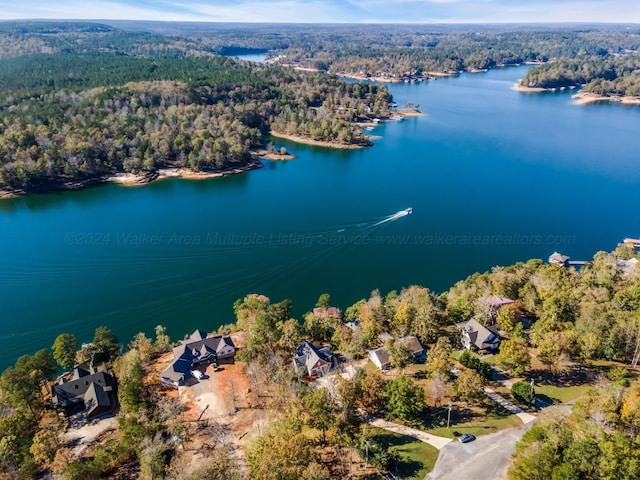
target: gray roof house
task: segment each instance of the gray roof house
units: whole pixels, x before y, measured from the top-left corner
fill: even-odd
[[[499,345],[501,340],[498,331],[494,326],[486,327],[482,325],[474,319],[469,320],[456,324],[456,327],[461,330],[461,342],[465,349],[470,349],[472,345],[476,347],[480,350],[489,350],[496,349]]]
[[[413,357],[413,361],[416,363],[423,363],[426,359],[426,351],[416,336],[404,336],[398,340],[408,346],[412,353]]]
[[[397,341],[401,342],[409,347],[413,356],[413,363],[423,363],[426,359],[426,351],[419,341],[417,337],[413,336],[406,336],[398,339]],[[368,356],[378,369],[383,370],[388,370],[391,366],[389,352],[385,346],[381,346],[367,351]],[[379,335],[378,339],[387,341],[394,338],[393,336],[387,333],[384,333]]]
[[[71,380],[63,378],[52,389],[52,394],[54,407],[61,410],[67,415],[83,411],[88,419],[113,410],[117,403],[114,390],[115,380],[107,371],[94,369],[88,370],[75,366]]]
[[[224,360],[233,360],[235,353],[235,346],[230,337],[223,337],[219,335],[212,337],[207,337],[207,333],[201,330],[196,330],[188,339],[183,340],[181,344],[173,349],[174,360],[160,375],[160,379],[162,383],[170,386],[177,387],[184,384],[185,380],[192,376],[191,370]]]
[[[377,368],[381,370],[387,370],[391,368],[389,353],[385,347],[380,347],[375,349],[371,349],[367,351],[368,356]]]
[[[296,350],[296,354],[293,359],[293,364],[294,368],[297,372],[302,371],[306,371],[309,376],[320,376],[325,374],[333,369],[337,366],[337,361],[332,351],[328,347],[316,348],[311,342],[303,341],[301,345]]]

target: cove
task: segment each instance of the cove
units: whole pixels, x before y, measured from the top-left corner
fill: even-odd
[[[90,341],[97,325],[109,326],[125,345],[138,330],[151,335],[156,324],[165,325],[174,341],[197,328],[211,330],[234,320],[232,301],[249,293],[263,293],[275,301],[291,298],[297,318],[312,308],[319,294],[329,292],[338,306],[345,308],[377,288],[384,292],[417,283],[440,293],[469,274],[531,258],[546,258],[556,250],[578,260],[592,257],[597,250],[612,250],[624,237],[640,235],[639,108],[616,105],[572,106],[569,91],[552,94],[520,94],[509,87],[526,73],[526,67],[514,67],[417,84],[389,84],[397,104],[416,102],[427,115],[381,125],[370,133],[381,137],[367,150],[338,151],[274,140],[299,157],[289,162],[265,162],[265,167],[245,174],[200,181],[169,179],[138,188],[107,185],[77,191],[26,197],[0,201],[0,313],[1,369],[14,362],[17,356],[50,346],[58,333],[75,333],[82,342]],[[391,215],[411,206],[412,214],[389,220]]]

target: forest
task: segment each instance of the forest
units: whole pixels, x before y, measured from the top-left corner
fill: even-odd
[[[168,56],[163,44],[158,45],[153,37],[140,44],[136,35],[118,32],[109,38],[110,33],[58,28],[65,32],[52,34],[54,40],[47,39],[51,51],[0,59],[0,188],[15,191],[40,191],[65,182],[92,179],[117,172],[152,172],[161,167],[182,167],[198,170],[216,169],[245,164],[251,159],[250,151],[264,142],[263,137],[272,130],[291,135],[339,144],[371,145],[353,124],[358,119],[388,115],[392,97],[386,88],[374,85],[349,84],[327,75],[297,72],[281,67],[256,65],[213,54],[179,53]],[[90,39],[91,51],[86,51],[81,41],[87,35],[99,35],[111,51],[102,51],[101,42]],[[149,58],[141,53],[146,47],[154,54]],[[73,38],[80,47],[72,47],[67,37]]]
[[[549,89],[556,88],[583,86],[583,91],[601,95],[619,95],[636,96],[640,95],[640,58],[637,54],[629,55],[584,57],[576,59],[565,59],[556,61],[530,69],[521,82],[522,86],[545,88]]]
[[[480,407],[490,412],[483,389],[491,383],[491,366],[469,350],[460,355],[460,334],[453,324],[469,318],[498,329],[503,340],[492,363],[526,381],[513,384],[513,398],[524,406],[532,401],[529,379],[548,378],[555,385],[586,378],[582,396],[573,409],[542,409],[537,422],[519,443],[508,477],[513,480],[529,478],[637,478],[639,471],[640,392],[634,368],[640,360],[640,268],[620,267],[638,256],[631,245],[622,244],[612,253],[598,252],[590,264],[578,270],[532,260],[473,275],[439,295],[417,285],[383,295],[378,291],[344,309],[344,315],[319,316],[310,311],[299,319],[291,318],[291,300],[273,302],[265,295],[251,294],[234,302],[235,322],[218,328],[217,334],[239,334],[243,340],[235,358],[262,402],[268,402],[269,421],[243,449],[246,466],[232,453],[222,424],[210,424],[204,432],[216,445],[195,466],[188,461],[190,453],[169,440],[198,434],[193,425],[182,421],[180,405],[159,386],[155,362],[175,345],[159,325],[153,339],[140,332],[124,349],[110,329],[99,326],[91,343],[81,344],[71,332],[58,335],[51,347],[22,357],[0,375],[0,478],[32,478],[50,471],[69,479],[98,478],[240,479],[361,478],[335,457],[350,451],[364,458],[366,444],[369,463],[379,472],[395,472],[404,465],[400,450],[385,447],[376,433],[366,422],[362,412],[433,432],[433,418],[447,398],[461,412]],[[119,407],[117,431],[83,457],[78,459],[59,437],[68,426],[51,411],[48,382],[61,368],[102,362],[117,376]],[[394,373],[380,374],[373,368],[359,368],[353,380],[340,379],[331,390],[309,386],[309,379],[292,369],[291,356],[303,339],[332,348],[347,364],[366,357],[366,349],[378,345],[378,334],[389,331],[395,338],[414,334],[427,349],[426,363],[411,368],[411,354],[400,340],[386,340]],[[333,304],[329,294],[321,294],[316,305],[320,310]],[[492,300],[497,295],[515,302],[499,309]],[[605,375],[598,373],[604,364],[610,367]],[[452,374],[454,366],[462,373]]]

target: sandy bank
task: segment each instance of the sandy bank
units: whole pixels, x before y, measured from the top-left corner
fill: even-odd
[[[394,110],[393,113],[395,113],[401,116],[405,117],[409,117],[422,116],[426,114],[414,108],[399,108],[401,109]]]
[[[314,140],[309,138],[286,134],[271,130],[270,133],[273,137],[285,139],[293,142],[298,143],[309,145],[318,146],[329,148],[340,149],[361,149],[367,147],[371,145],[346,144],[335,142],[330,142]]]
[[[368,77],[366,76],[347,73],[337,73],[337,76],[356,80],[361,81],[372,81],[384,83],[402,83],[403,79],[399,78],[383,76],[373,77]]]
[[[74,180],[51,185],[41,189],[32,191],[16,190],[0,190],[0,199],[5,199],[37,193],[45,193],[57,191],[76,190],[100,183],[117,183],[126,186],[140,186],[165,178],[179,178],[191,180],[200,180],[242,173],[252,170],[262,168],[263,166],[259,159],[255,158],[246,164],[234,167],[219,170],[205,171],[196,171],[184,168],[163,168],[156,171],[137,174],[121,172],[83,180]]]
[[[512,90],[520,92],[531,93],[537,93],[551,91],[551,89],[544,88],[538,87],[529,87],[518,84],[516,84],[511,87]]]
[[[298,158],[294,155],[289,153],[283,154],[276,151],[275,152],[262,149],[251,152],[260,158],[275,161],[281,161],[292,160]]]
[[[640,97],[630,96],[624,96],[620,97],[614,96],[613,97],[601,95],[590,93],[578,93],[576,97],[573,102],[574,105],[583,105],[602,102],[606,102],[619,103],[627,105],[640,105]]]
[[[458,72],[453,71],[443,72],[429,71],[428,74],[429,76],[438,77],[453,77],[458,75]]]

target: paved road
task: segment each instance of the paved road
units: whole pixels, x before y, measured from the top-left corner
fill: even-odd
[[[515,451],[515,446],[525,432],[533,425],[529,423],[517,429],[511,429],[480,437],[473,442],[462,444],[456,441],[443,446],[440,451],[438,459],[432,472],[426,476],[424,480],[497,480],[506,479],[506,473],[511,461],[511,456]]]
[[[400,434],[409,436],[431,445],[440,450],[446,445],[452,442],[452,440],[448,438],[436,436],[422,431],[373,417],[368,417],[367,422],[373,426]]]

